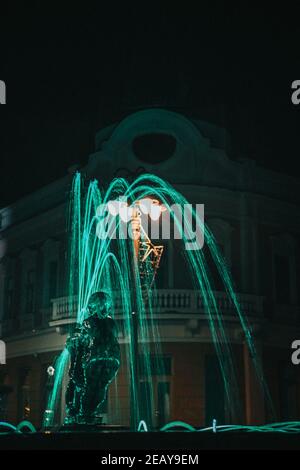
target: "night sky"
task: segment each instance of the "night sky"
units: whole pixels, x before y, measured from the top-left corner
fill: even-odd
[[[144,5],[138,10],[129,4],[121,6],[117,4],[105,10],[99,1],[99,8],[86,11],[55,12],[42,5],[30,8],[25,6],[1,12],[0,47],[0,79],[7,83],[7,104],[0,107],[0,208],[65,174],[69,166],[76,163],[84,164],[93,149],[95,132],[103,126],[114,122],[138,107],[157,105],[180,110],[186,115],[218,124],[227,128],[232,138],[232,151],[229,158],[247,157],[255,159],[259,165],[299,177],[298,162],[300,154],[300,106],[294,106],[291,101],[291,83],[300,77],[300,14],[294,10],[282,11],[277,7],[230,7],[220,2],[208,10],[198,1],[198,10],[175,10],[169,6]]]

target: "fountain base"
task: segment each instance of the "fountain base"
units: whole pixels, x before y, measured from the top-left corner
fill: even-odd
[[[108,452],[120,450],[137,450],[157,453],[162,450],[178,449],[185,449],[185,454],[189,451],[216,450],[235,450],[239,449],[248,450],[300,450],[300,434],[289,434],[269,432],[241,432],[215,433],[209,432],[205,433],[193,432],[129,432],[104,425],[96,428],[96,432],[88,432],[77,428],[69,431],[65,429],[61,432],[54,432],[48,431],[43,433],[39,432],[30,434],[7,433],[0,436],[0,450],[40,450],[72,450],[97,451],[98,455],[102,452]]]
[[[96,423],[92,424],[84,423],[80,423],[82,424],[64,424],[59,430],[59,432],[74,433],[88,433],[111,432],[123,432],[121,431],[128,432],[130,428],[120,425],[112,425]]]

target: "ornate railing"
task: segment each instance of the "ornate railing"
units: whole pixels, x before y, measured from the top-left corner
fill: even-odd
[[[190,314],[205,314],[205,309],[203,295],[199,292],[193,290],[173,289],[165,289],[154,292],[152,300],[154,313],[163,316],[167,314],[171,314],[175,316]],[[52,314],[52,321],[72,319],[76,318],[77,312],[77,297],[67,298],[69,297],[63,297],[52,300],[53,307]],[[263,297],[259,296],[244,294],[238,294],[237,296],[242,312],[249,316],[256,317],[262,317],[263,313]],[[236,311],[232,302],[224,292],[214,292],[214,296],[218,310],[222,314],[227,316],[236,315]],[[116,315],[122,315],[122,304],[120,295],[116,295],[114,305]]]

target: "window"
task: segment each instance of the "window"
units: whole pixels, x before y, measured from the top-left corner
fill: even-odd
[[[276,254],[274,257],[275,279],[275,291],[276,299],[279,304],[290,304],[290,275],[289,260],[288,256]]]
[[[167,134],[159,133],[152,133],[138,136],[133,140],[132,147],[134,153],[138,159],[144,162],[153,164],[157,164],[165,161],[169,159],[175,152],[177,143],[176,139],[172,136]]]
[[[29,314],[34,312],[35,304],[35,270],[31,270],[27,272],[26,291],[26,313],[30,313]]]
[[[177,289],[193,289],[193,282],[192,278],[193,274],[192,274],[189,266],[188,261],[184,255],[183,248],[179,248],[178,244],[174,243],[174,252],[176,254],[173,259],[174,277],[174,287]]]
[[[157,387],[158,412],[158,427],[160,428],[169,421],[170,417],[170,384],[171,383],[163,381],[165,382],[158,382]]]
[[[140,398],[141,402],[140,413],[140,419],[144,419],[149,426],[154,425],[160,427],[164,424],[169,421],[170,409],[170,392],[171,386],[170,384],[172,372],[172,357],[165,355],[150,355],[148,366],[150,365],[151,377],[149,377],[149,369],[145,370],[146,362],[147,357],[140,355],[139,360],[140,388]],[[154,416],[151,416],[152,405],[153,406]]]
[[[7,419],[7,411],[8,399],[9,395],[12,391],[13,390],[9,383],[9,377],[5,374],[0,374],[0,420],[4,421],[5,420]]]
[[[172,374],[172,358],[169,356],[158,355],[158,356],[151,355],[149,360],[150,364],[151,373],[153,376],[157,376],[161,375],[163,376]],[[145,356],[141,355],[139,357],[139,373],[142,375],[147,375],[146,371],[145,370],[145,363],[147,359]]]
[[[49,300],[50,300],[56,297],[57,293],[57,277],[58,265],[56,261],[52,261],[54,262],[50,262],[49,267]]]
[[[19,381],[18,394],[19,416],[19,420],[26,420],[30,418],[31,411],[30,394],[31,396],[30,387],[30,370],[26,368],[19,371]]]
[[[156,379],[151,382],[143,380],[140,381],[140,419],[145,421],[148,426],[153,426],[160,428],[168,422],[170,421],[170,382],[157,380]],[[151,415],[152,403],[154,407],[154,416]]]
[[[11,277],[7,278],[6,287],[6,310],[5,315],[8,317],[12,317],[13,311],[13,279],[14,278]]]
[[[147,381],[141,381],[140,384],[140,404],[141,402],[140,409],[140,419],[145,421],[148,425],[152,426],[151,405],[151,384]]]
[[[205,359],[205,421],[207,426],[211,426],[214,418],[220,423],[225,423],[225,393],[224,384],[222,376],[218,359],[216,356],[207,356]]]
[[[290,234],[278,234],[271,237],[272,253],[272,266],[273,296],[274,301],[278,308],[278,313],[283,314],[282,306],[293,306],[297,305],[298,299],[297,276],[296,277],[297,268],[296,264],[297,254],[297,248],[296,239]]]
[[[297,377],[294,368],[290,364],[282,361],[279,365],[279,391],[280,403],[280,419],[283,421],[291,421],[297,419]]]
[[[214,236],[215,242],[217,245],[228,266],[230,267],[232,262],[232,236],[233,228],[230,223],[222,219],[208,219],[208,226]]]
[[[218,267],[208,246],[206,245],[205,245],[203,250],[204,256],[208,270],[208,274],[212,290],[217,291],[223,291],[225,290],[224,283],[220,275]],[[224,257],[224,246],[220,244],[217,244],[217,246],[222,257],[223,255]]]

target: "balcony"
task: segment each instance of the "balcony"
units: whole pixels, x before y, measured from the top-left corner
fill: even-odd
[[[200,292],[192,290],[170,289],[158,290],[154,293],[153,304],[153,311],[154,315],[161,319],[172,318],[177,319],[181,317],[186,318],[201,315],[205,315],[203,297]],[[76,297],[69,298],[67,297],[63,297],[52,300],[53,309],[52,310],[52,317],[50,321],[50,326],[55,326],[57,327],[74,323],[76,320],[78,302]],[[242,310],[247,316],[259,319],[263,317],[263,297],[245,294],[238,294],[238,299]],[[224,292],[215,292],[216,303],[220,312],[227,317],[236,317],[236,312],[232,303]],[[121,298],[117,295],[115,299],[115,316],[120,318],[122,315],[122,309]]]

